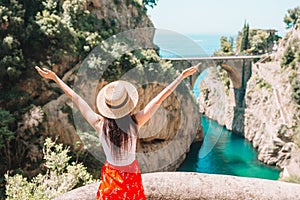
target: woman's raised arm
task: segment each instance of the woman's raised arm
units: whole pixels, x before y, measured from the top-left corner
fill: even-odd
[[[198,67],[202,64],[200,63],[195,66],[193,66],[184,70],[174,81],[163,90],[146,105],[144,109],[136,113],[135,116],[139,127],[143,126],[152,116],[157,110],[163,101],[173,92],[183,79],[195,73],[198,69]]]
[[[82,114],[83,116],[92,127],[93,127],[98,133],[100,128],[98,122],[102,120],[102,116],[95,113],[92,109],[87,103],[87,102],[82,99],[79,95],[66,84],[52,71],[48,69],[44,68],[42,69],[36,66],[35,68],[42,77],[55,81],[58,85],[72,100],[77,106]]]

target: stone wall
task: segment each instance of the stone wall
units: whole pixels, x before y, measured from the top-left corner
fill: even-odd
[[[199,173],[170,172],[166,173],[153,173],[143,174],[142,177],[144,187],[147,200],[190,200],[203,199],[226,200],[248,199],[257,200],[268,200],[272,199],[289,200],[295,200],[300,198],[300,185],[276,181],[253,178],[247,178],[231,176],[219,175],[203,174]],[[95,183],[71,191],[55,199],[58,200],[94,200],[96,192],[99,186],[99,183]]]

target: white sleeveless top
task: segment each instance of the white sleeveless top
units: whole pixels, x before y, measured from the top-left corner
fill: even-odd
[[[116,158],[113,154],[113,153],[110,147],[113,145],[114,145],[109,139],[105,139],[105,137],[106,137],[101,128],[101,130],[99,136],[100,141],[102,145],[106,158],[107,162],[108,162],[113,165],[118,166],[123,166],[131,164],[136,158],[136,147],[137,137],[133,135],[131,144],[129,143],[126,151],[121,151],[121,153],[120,158]]]

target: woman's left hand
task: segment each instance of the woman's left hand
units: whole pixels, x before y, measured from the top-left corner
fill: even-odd
[[[198,63],[197,65],[190,67],[186,69],[182,72],[183,77],[185,78],[193,74],[197,71],[198,71],[198,68],[201,64],[202,63]]]

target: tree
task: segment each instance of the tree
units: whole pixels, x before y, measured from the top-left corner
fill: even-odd
[[[36,65],[36,63],[58,63],[63,55],[72,56],[76,59],[83,57],[100,42],[101,37],[97,30],[108,30],[108,27],[101,27],[101,22],[87,10],[87,0],[68,0],[64,1],[54,0],[45,0],[41,1],[33,0],[2,0],[0,7],[0,88],[9,89],[15,85],[27,68]]]
[[[242,33],[241,43],[240,48],[240,52],[246,51],[250,46],[249,41],[249,24],[245,22]]]
[[[26,36],[24,29],[24,15],[25,11],[23,8],[22,4],[15,0],[11,0],[11,2],[3,3],[0,7],[0,53],[0,87],[2,82],[4,87],[10,87],[9,83],[19,79],[21,74],[25,67],[25,63],[23,53],[23,51],[21,47],[22,43]]]
[[[249,52],[253,53],[254,54],[260,54],[265,53],[268,51],[269,43],[269,36],[270,34],[263,30],[251,30],[250,33],[249,41],[250,47]],[[272,45],[273,45],[273,41],[270,41]]]
[[[226,36],[222,36],[220,39],[220,46],[221,46],[220,50],[214,52],[216,53],[213,54],[218,55],[232,55],[233,53],[233,44],[234,40],[233,37],[231,37],[227,38]]]
[[[296,63],[299,62],[300,58],[297,56],[300,56],[300,52],[299,45],[300,44],[298,39],[295,39],[291,41],[290,42],[285,50],[283,55],[281,64],[282,68],[288,68],[286,67],[291,66],[293,68],[294,68],[296,67]]]
[[[145,6],[150,6],[152,8],[157,5],[157,1],[159,0],[144,0],[142,1]]]
[[[6,159],[4,164],[11,168],[11,163],[12,159],[10,149],[11,142],[15,137],[15,132],[12,131],[10,127],[10,126],[15,120],[11,113],[5,110],[0,110],[0,153],[1,151],[0,155]]]
[[[285,16],[284,19],[285,24],[286,22],[287,28],[291,28],[295,26],[298,23],[300,23],[300,8],[299,6],[288,10],[288,12]]]
[[[233,39],[231,36],[228,40],[228,38],[224,36],[222,36],[220,40],[221,44],[221,48],[222,52],[227,53],[232,53],[233,51]]]

